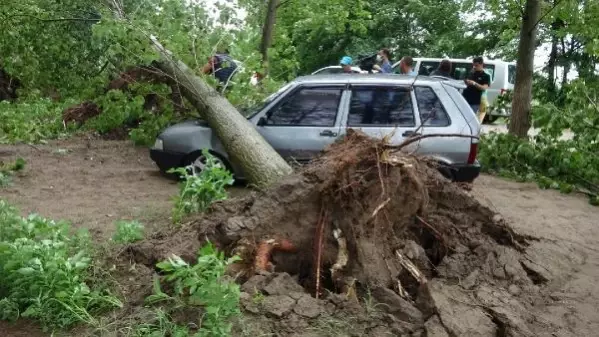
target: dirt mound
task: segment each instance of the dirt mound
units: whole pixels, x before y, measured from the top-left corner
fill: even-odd
[[[310,165],[265,191],[215,204],[208,213],[185,225],[175,233],[165,232],[130,249],[137,260],[149,266],[175,253],[192,262],[199,247],[208,239],[227,252],[240,254],[245,261],[230,270],[243,282],[256,282],[256,274],[267,275],[274,271],[295,276],[298,284],[316,299],[326,297],[328,293],[341,294],[356,301],[369,291],[375,301],[384,304],[384,311],[410,328],[406,331],[416,334],[426,332],[428,336],[500,336],[510,333],[522,336],[528,334],[523,318],[526,314],[525,306],[516,301],[507,309],[498,305],[517,295],[522,297],[533,291],[539,276],[523,263],[521,254],[530,239],[517,234],[497,215],[441,175],[432,161],[403,154],[398,146],[394,147],[367,137],[362,133],[350,131],[343,141],[334,144]],[[258,291],[269,296],[291,296],[281,303],[282,298],[269,300],[278,305],[287,304],[285,312],[275,316],[279,319],[298,304],[299,298],[280,290],[274,294],[264,288],[257,287]]]
[[[80,104],[68,108],[63,111],[63,121],[66,123],[74,122],[81,125],[86,121],[100,114],[101,112],[100,108],[94,103],[89,101],[87,101]]]

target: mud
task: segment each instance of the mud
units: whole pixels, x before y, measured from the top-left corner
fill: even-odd
[[[253,287],[261,283],[251,277],[258,271],[253,269],[256,245],[268,239],[287,239],[295,245],[296,252],[274,253],[274,271],[291,275],[312,297],[323,298],[327,293],[342,294],[356,301],[368,294],[384,307],[383,312],[393,317],[404,330],[417,334],[424,331],[426,322],[436,314],[448,335],[495,336],[500,333],[520,335],[528,333],[525,326],[510,316],[486,306],[472,292],[484,287],[497,289],[513,298],[508,289],[518,287],[517,293],[524,298],[536,290],[537,274],[526,262],[525,249],[536,238],[518,234],[499,216],[476,200],[465,190],[445,179],[430,161],[397,153],[383,143],[356,132],[343,141],[335,144],[309,166],[265,191],[237,199],[215,204],[207,214],[191,222],[175,233],[163,233],[143,243],[132,246],[130,252],[138,262],[151,266],[174,253],[191,262],[197,249],[208,239],[227,252],[241,252],[245,263],[234,267],[234,274],[242,281],[252,282]],[[266,308],[266,317],[286,318],[297,304],[291,295],[281,291],[270,292],[267,285],[260,292],[274,308]],[[333,230],[340,230],[347,243],[347,264],[335,272],[329,271],[338,259],[339,248]],[[406,255],[417,271],[402,262]],[[468,280],[468,292],[461,284],[462,280]]]
[[[304,287],[297,288],[298,274],[291,273],[295,291],[300,289],[318,303],[304,299],[298,304],[297,293],[282,293],[294,300],[292,310],[275,319],[260,305],[261,300],[271,296],[264,289],[267,280],[279,275],[280,266],[300,257],[293,254],[279,253],[274,256],[276,273],[263,276],[263,281],[252,278],[242,285],[242,290],[255,306],[242,302],[244,317],[236,326],[235,336],[427,336],[444,337],[472,326],[461,311],[472,313],[481,329],[492,327],[479,313],[489,318],[499,336],[511,335],[556,336],[594,336],[599,328],[596,308],[599,304],[599,248],[599,208],[590,206],[584,196],[566,195],[550,190],[540,190],[536,185],[518,183],[483,175],[476,180],[471,192],[460,191],[475,205],[482,204],[497,222],[503,217],[515,231],[525,237],[534,236],[540,240],[531,240],[523,252],[509,245],[473,249],[459,242],[436,266],[428,261],[428,254],[416,239],[402,241],[401,251],[426,274],[440,310],[427,310],[424,293],[402,282],[405,288],[420,295],[408,302],[426,317],[424,323],[412,324],[386,311],[389,303],[374,299],[374,288],[352,297],[328,289],[317,301]],[[0,196],[19,206],[24,213],[37,212],[50,218],[71,220],[78,227],[90,228],[100,241],[113,233],[115,219],[139,219],[152,228],[168,227],[172,196],[177,192],[176,184],[159,175],[144,148],[136,148],[129,142],[90,139],[86,137],[52,142],[34,147],[24,145],[0,146],[0,160],[9,161],[22,156],[28,163],[22,177],[18,176],[11,187],[0,190]],[[172,252],[185,251],[191,257],[200,243],[197,235],[210,231],[200,229],[204,220],[209,227],[218,216],[232,215],[230,225],[244,226],[249,214],[254,221],[267,220],[274,212],[280,217],[264,223],[275,229],[283,223],[282,229],[295,233],[283,220],[296,224],[302,223],[312,229],[316,226],[302,219],[301,207],[290,205],[300,193],[291,180],[279,194],[269,191],[247,195],[246,191],[234,190],[241,198],[218,204],[205,219],[200,218],[180,231],[171,243],[177,243]],[[144,255],[121,254],[122,263],[109,273],[119,282],[118,290],[129,305],[124,311],[111,314],[111,318],[135,317],[143,322],[142,299],[151,293],[151,279],[154,274],[153,265],[143,266]],[[34,324],[21,320],[15,324],[0,321],[0,336],[49,336]],[[147,253],[147,262],[170,252],[167,246],[159,245],[160,254]],[[294,214],[286,216],[276,207],[298,208]],[[167,241],[169,232],[165,231],[162,235],[152,238],[153,242]],[[89,334],[65,332],[66,336],[85,336]],[[268,195],[280,198],[280,202],[263,199]],[[261,237],[250,237],[246,241],[257,242]],[[332,248],[336,249],[336,242],[329,238]],[[462,270],[462,259],[469,261]],[[101,336],[114,336],[119,334],[105,333]],[[405,300],[394,307],[401,308]]]
[[[18,207],[23,214],[36,213],[48,218],[67,220],[78,228],[87,228],[96,239],[101,240],[108,238],[114,233],[116,221],[137,219],[144,224],[149,232],[157,228],[168,226],[172,207],[172,196],[178,192],[177,183],[161,176],[157,168],[151,160],[147,148],[133,146],[130,142],[118,141],[105,141],[89,136],[81,136],[73,139],[51,142],[47,145],[25,146],[27,145],[0,146],[0,161],[10,162],[21,156],[26,162],[25,169],[16,176],[11,186],[0,189],[0,196]]]

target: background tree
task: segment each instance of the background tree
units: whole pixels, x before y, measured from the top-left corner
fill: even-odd
[[[518,51],[518,58],[516,71],[516,75],[512,105],[512,115],[510,119],[509,132],[512,134],[522,138],[526,137],[531,124],[530,117],[532,94],[532,85],[534,66],[534,54],[536,47],[537,26],[541,15],[541,2],[538,0],[527,0],[522,16],[522,23]]]

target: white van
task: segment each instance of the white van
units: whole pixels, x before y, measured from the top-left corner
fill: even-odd
[[[515,82],[516,70],[516,63],[497,60],[488,60],[484,59],[484,69],[491,77],[491,84],[487,92],[488,104],[492,104],[497,97],[509,91],[513,90]],[[451,77],[457,80],[464,80],[472,68],[472,59],[448,59],[452,64]],[[414,69],[420,75],[427,76],[438,67],[443,58],[414,58]],[[499,110],[489,111],[484,120],[491,123],[501,116],[509,116],[511,113],[511,108],[506,110]],[[399,61],[392,66],[397,74],[399,72]]]

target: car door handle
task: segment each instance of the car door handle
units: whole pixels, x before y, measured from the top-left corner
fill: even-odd
[[[337,136],[337,133],[330,130],[325,130],[320,133],[320,136],[335,137]]]
[[[406,131],[401,135],[404,137],[408,137],[422,135],[419,133],[417,133],[413,131],[409,130],[407,131]]]

